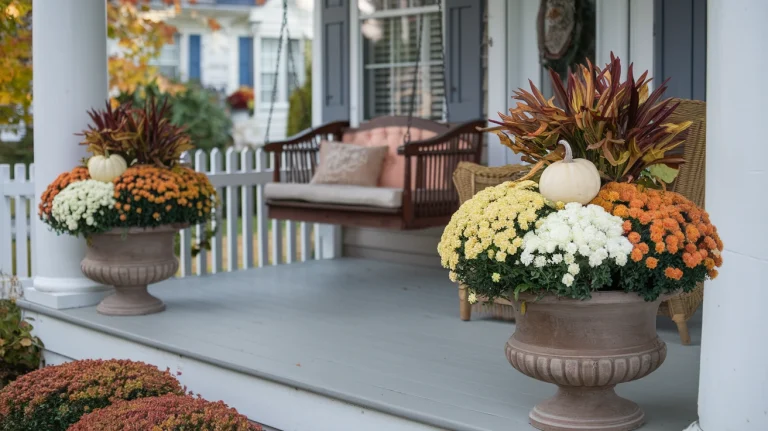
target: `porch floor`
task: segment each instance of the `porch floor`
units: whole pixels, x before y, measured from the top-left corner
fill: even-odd
[[[355,259],[337,259],[271,267],[207,276],[169,280],[150,289],[167,304],[167,312],[143,317],[110,317],[99,315],[93,307],[55,312],[28,305],[35,311],[170,352],[196,358],[260,378],[435,427],[456,430],[531,430],[527,417],[529,409],[554,393],[554,386],[533,380],[515,371],[504,358],[504,343],[514,330],[513,324],[490,320],[459,321],[457,290],[442,270]],[[682,347],[673,323],[660,317],[659,332],[668,345],[668,357],[660,369],[643,380],[618,386],[618,393],[642,405],[648,421],[643,430],[682,430],[696,419],[701,319],[699,314],[690,322],[693,345]]]

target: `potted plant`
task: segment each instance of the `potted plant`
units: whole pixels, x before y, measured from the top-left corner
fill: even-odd
[[[253,115],[254,111],[254,90],[249,87],[240,87],[240,88],[227,97],[227,103],[231,109],[232,119],[233,123],[237,123]]]
[[[615,59],[602,71],[590,65],[569,76],[567,91],[552,72],[557,103],[545,99],[533,85],[531,93],[520,90],[515,96],[522,101],[491,130],[501,133],[502,141],[534,163],[533,173],[546,165],[537,183],[528,179],[485,189],[463,204],[447,226],[439,244],[440,256],[452,279],[471,287],[470,300],[478,293],[492,300],[501,296],[513,302],[516,321],[515,332],[506,344],[506,356],[513,367],[526,375],[559,386],[556,396],[535,406],[530,415],[531,424],[541,430],[632,430],[643,424],[644,414],[636,404],[615,394],[615,385],[644,377],[657,369],[666,357],[666,346],[656,333],[656,312],[664,296],[695,289],[696,284],[717,275],[723,245],[707,213],[683,196],[663,189],[674,177],[681,158],[667,153],[681,143],[686,124],[669,124],[664,122],[676,105],[659,101],[664,85],[649,95],[645,75],[635,82],[630,68],[625,83],[611,77],[621,77],[619,59]]]
[[[167,279],[176,273],[179,264],[174,252],[174,237],[178,230],[193,224],[205,223],[210,220],[216,204],[216,193],[207,176],[181,164],[180,159],[183,152],[191,149],[190,140],[183,127],[172,125],[167,114],[167,101],[157,105],[151,98],[139,109],[126,104],[113,109],[108,103],[104,110],[89,112],[93,123],[83,134],[83,143],[92,155],[85,164],[59,176],[42,194],[39,210],[40,218],[58,233],[87,237],[88,249],[80,267],[85,275],[95,281],[115,287],[115,293],[102,301],[97,308],[100,313],[111,315],[139,315],[163,311],[165,306],[162,301],[147,292],[147,285]]]

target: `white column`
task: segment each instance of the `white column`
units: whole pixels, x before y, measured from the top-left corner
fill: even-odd
[[[763,53],[768,31],[763,19],[768,15],[768,2],[761,0],[708,0],[707,101],[707,140],[706,207],[726,246],[723,255],[724,264],[719,277],[706,285],[705,294],[699,393],[699,428],[705,431],[768,431],[768,345],[765,341],[765,308],[768,301],[768,223],[764,217],[767,211],[768,170],[764,162],[768,159],[768,147],[763,144],[765,118],[768,111],[765,105],[765,72],[768,68],[768,58]]]
[[[72,169],[79,164],[86,153],[75,134],[83,130],[89,122],[88,109],[103,107],[108,97],[106,29],[106,8],[104,0],[89,0],[86,6],[82,0],[34,0],[33,4],[34,132],[34,147],[36,200],[39,201],[41,193],[59,174]],[[58,236],[37,219],[34,249],[36,274],[32,286],[26,293],[27,300],[55,308],[67,308],[92,305],[98,302],[108,291],[106,287],[100,286],[84,277],[80,269],[80,261],[84,255],[85,239],[66,236]]]

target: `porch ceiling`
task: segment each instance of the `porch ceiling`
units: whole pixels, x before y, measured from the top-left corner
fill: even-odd
[[[502,347],[515,328],[511,324],[487,320],[459,321],[456,288],[440,270],[353,259],[340,259],[304,263],[167,281],[150,289],[169,306],[165,313],[140,317],[108,317],[97,314],[94,308],[55,311],[27,303],[25,307],[43,314],[242,373],[436,427],[459,430],[529,430],[527,415],[531,407],[554,393],[554,387],[523,376],[508,365]],[[668,344],[667,360],[657,372],[639,381],[618,387],[619,394],[638,402],[646,412],[648,423],[643,430],[683,429],[695,419],[700,350],[698,345],[681,346],[673,324],[660,318],[659,333]],[[694,345],[699,343],[700,317],[690,321]]]

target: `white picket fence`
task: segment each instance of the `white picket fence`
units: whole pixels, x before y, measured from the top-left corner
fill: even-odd
[[[289,221],[281,222],[267,218],[263,186],[273,179],[271,155],[259,149],[236,150],[230,147],[225,153],[215,149],[208,154],[200,150],[193,154],[185,154],[182,159],[200,172],[206,172],[219,195],[222,204],[215,213],[213,224],[216,228],[210,243],[210,250],[203,249],[193,258],[192,248],[198,240],[204,238],[209,227],[199,225],[180,231],[180,265],[179,276],[184,277],[304,261],[319,258],[322,244],[315,225]],[[16,275],[22,279],[34,276],[34,238],[36,226],[43,226],[32,221],[37,217],[37,202],[35,202],[34,165],[17,164],[12,167],[8,165],[0,165],[0,272]]]

